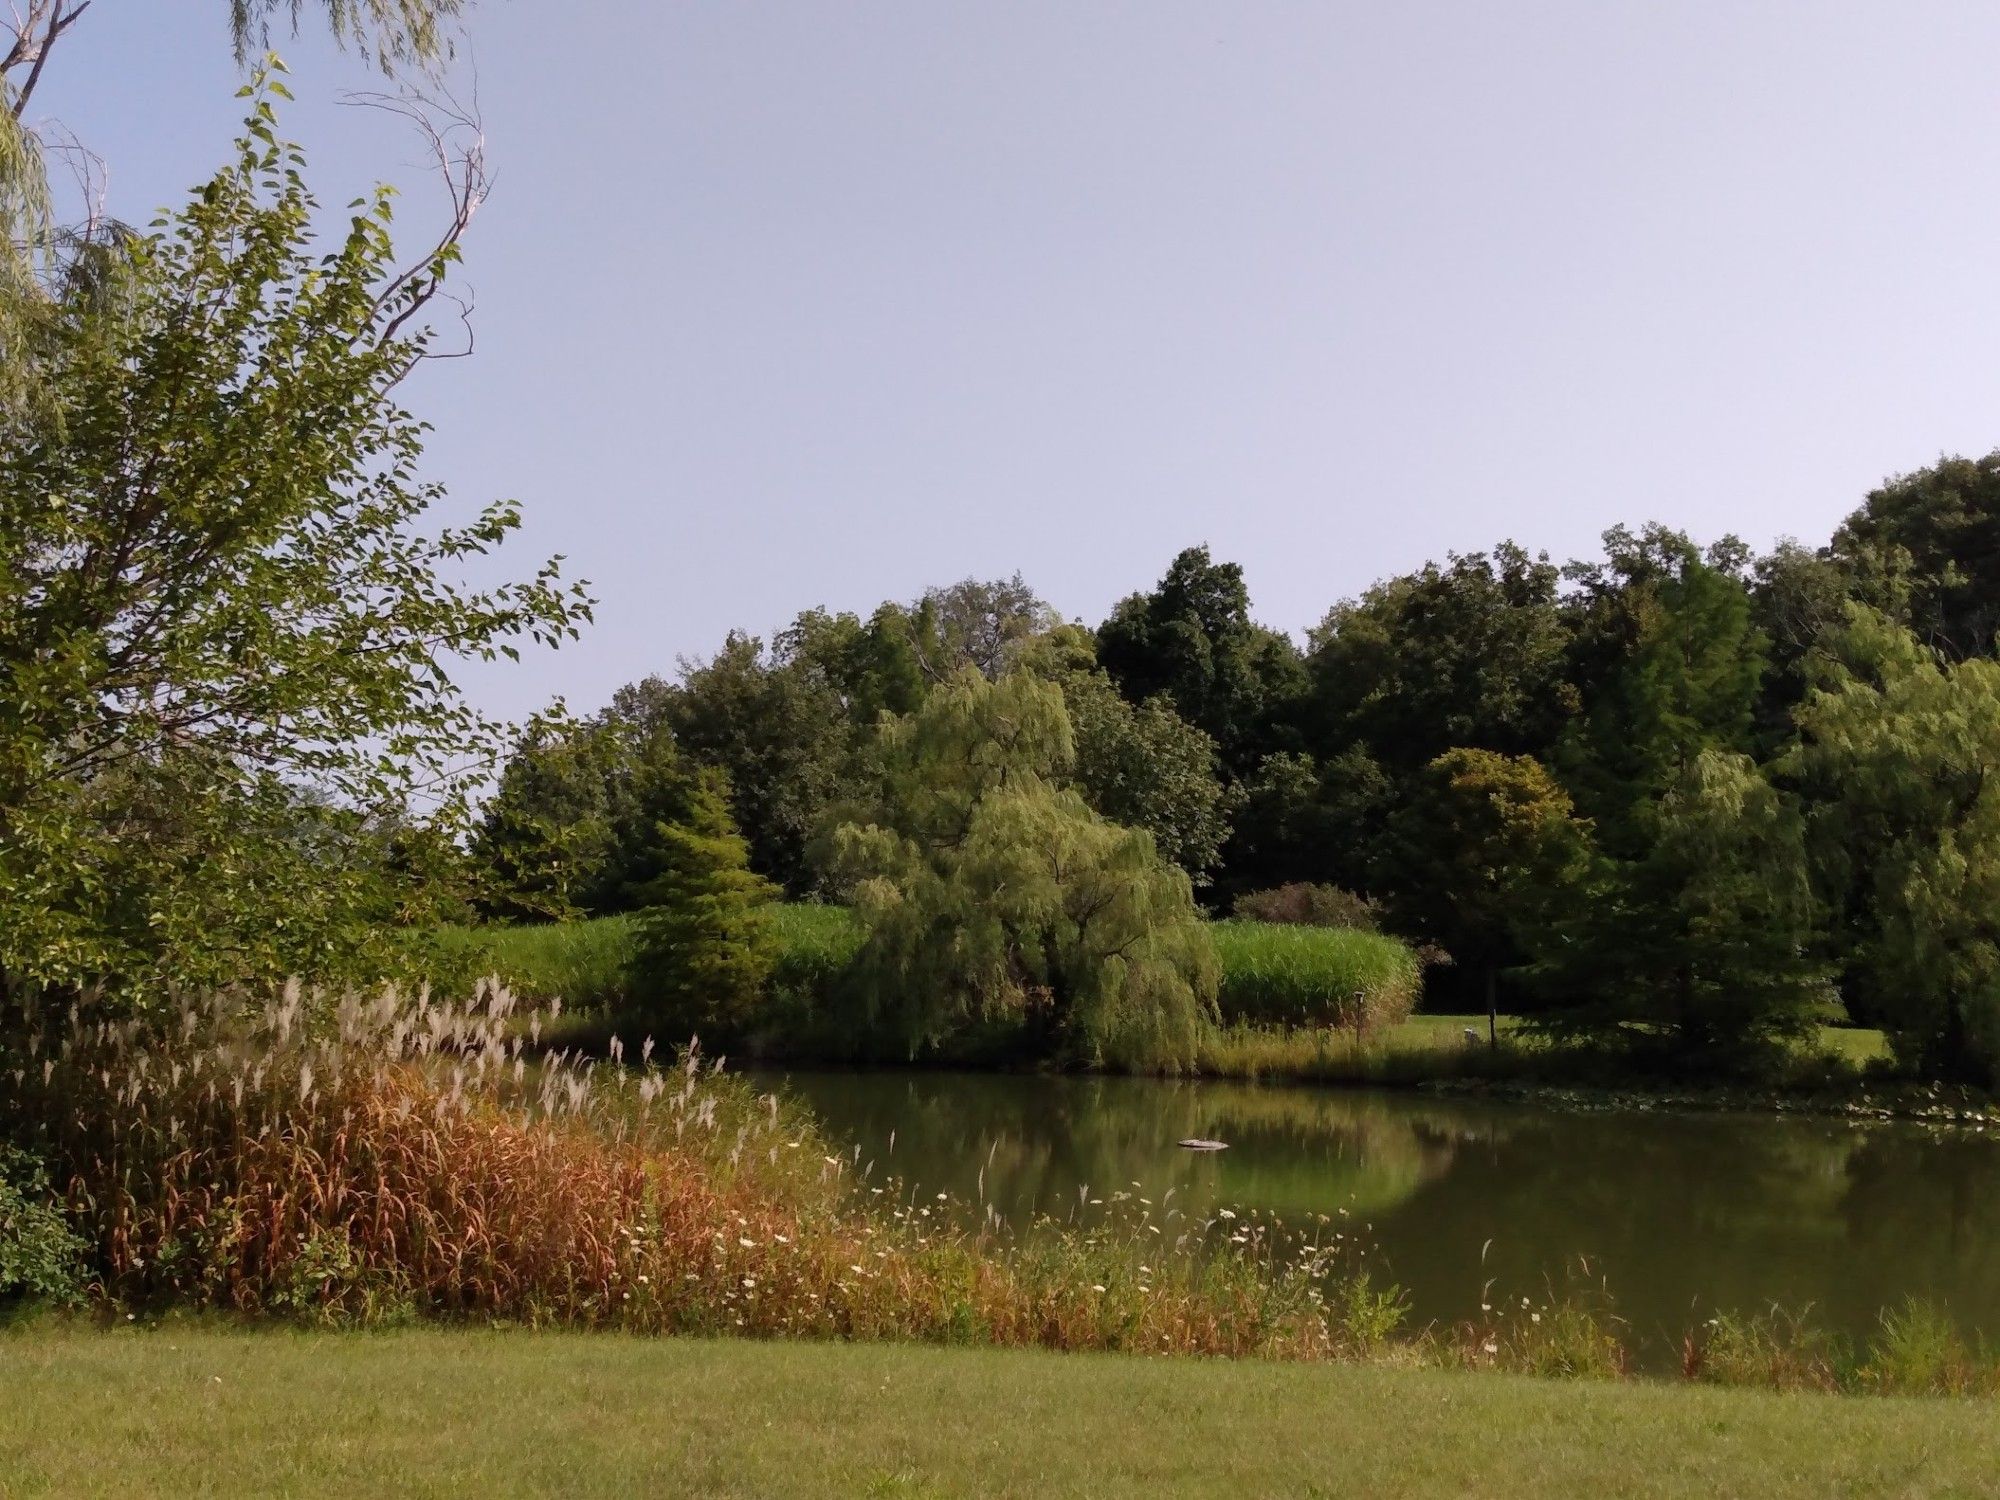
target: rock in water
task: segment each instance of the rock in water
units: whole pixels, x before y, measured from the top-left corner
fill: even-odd
[[[1187,1138],[1179,1141],[1178,1145],[1182,1148],[1195,1151],[1217,1151],[1228,1149],[1228,1143],[1216,1140],[1197,1138]]]

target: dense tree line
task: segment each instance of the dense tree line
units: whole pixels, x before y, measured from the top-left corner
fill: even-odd
[[[1932,1076],[1993,1080],[2000,1057],[2000,833],[1988,771],[1999,763],[2000,457],[1949,460],[1882,486],[1817,549],[1787,541],[1762,557],[1731,537],[1706,546],[1662,526],[1607,532],[1601,557],[1560,565],[1508,542],[1387,579],[1332,608],[1301,645],[1255,619],[1240,568],[1192,547],[1094,629],[1060,618],[1019,579],[961,583],[861,617],[809,610],[770,642],[734,634],[713,657],[626,689],[595,719],[525,739],[507,767],[476,845],[497,912],[620,911],[639,899],[630,787],[634,764],[665,757],[721,775],[756,872],[795,896],[851,894],[854,875],[822,852],[837,809],[864,803],[911,716],[969,674],[989,684],[1032,679],[1057,693],[1070,744],[1036,776],[1090,819],[1143,832],[1211,909],[1290,882],[1340,887],[1369,897],[1390,929],[1447,957],[1430,978],[1438,1003],[1504,1002],[1558,1034],[1651,1047],[1706,1066],[1737,1065],[1843,1014],[1888,1030],[1902,1060]]]

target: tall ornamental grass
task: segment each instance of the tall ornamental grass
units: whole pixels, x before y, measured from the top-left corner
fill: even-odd
[[[1400,1316],[1400,1297],[1359,1286],[1352,1245],[1338,1232],[1244,1231],[1224,1217],[1195,1222],[1170,1205],[1130,1204],[1116,1216],[1044,1236],[968,1228],[942,1204],[854,1186],[855,1161],[828,1147],[805,1118],[689,1053],[665,1064],[649,1041],[596,1064],[563,1055],[530,1060],[549,1015],[520,1012],[507,990],[486,984],[470,1006],[399,994],[315,998],[296,987],[247,1012],[236,999],[185,1003],[164,1028],[97,1019],[85,1011],[35,1030],[0,1060],[0,1131],[40,1159],[85,1246],[86,1278],[98,1295],[124,1305],[190,1305],[338,1321],[465,1317],[655,1332],[877,1338],[1313,1359],[1357,1356]]]
[[[1217,1003],[1224,1021],[1263,1025],[1327,1025],[1369,1033],[1394,1025],[1410,1015],[1419,993],[1422,969],[1409,947],[1386,935],[1353,929],[1228,920],[1210,924],[1223,978]]]

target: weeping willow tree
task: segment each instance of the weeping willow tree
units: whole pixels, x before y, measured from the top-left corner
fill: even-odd
[[[895,1028],[914,1056],[982,1023],[1015,1029],[1024,1047],[1037,1054],[1171,1070],[1186,1066],[1213,1011],[1218,968],[1185,874],[1161,857],[1150,835],[1105,821],[1067,785],[1075,750],[1060,688],[1018,672],[992,682],[969,670],[938,686],[914,714],[885,720],[873,750],[870,795],[836,816],[823,852],[867,930],[858,975],[871,1022]]]
[[[1811,659],[1819,682],[1795,713],[1802,740],[1788,767],[1814,792],[1814,848],[1822,882],[1838,915],[1850,1005],[1886,1031],[1902,1064],[1927,1076],[1990,1086],[2000,1082],[2000,663],[1980,657],[1953,664],[1878,613],[1856,605],[1844,628],[1829,633]]]

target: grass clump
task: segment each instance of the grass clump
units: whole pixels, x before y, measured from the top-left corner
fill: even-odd
[[[1942,1308],[1914,1296],[1881,1314],[1877,1334],[1862,1347],[1812,1323],[1809,1314],[1775,1307],[1751,1316],[1718,1316],[1687,1342],[1683,1371],[1691,1378],[1715,1383],[1792,1390],[1900,1396],[1989,1396],[2000,1393],[2000,1358],[1968,1342]]]
[[[1353,929],[1226,919],[1209,925],[1223,973],[1217,1006],[1224,1021],[1268,1025],[1325,1024],[1368,1034],[1399,1023],[1410,1014],[1419,992],[1421,975],[1418,959],[1404,943],[1382,934]]]

